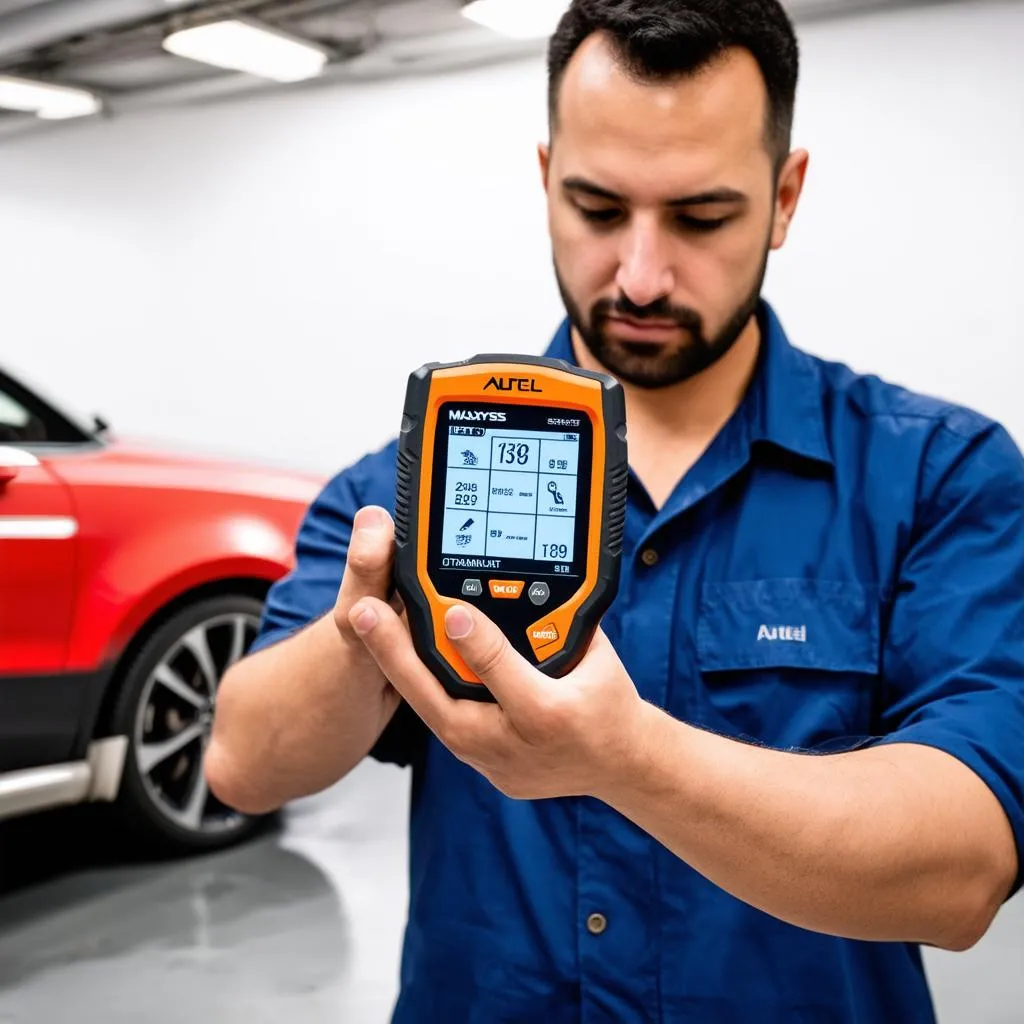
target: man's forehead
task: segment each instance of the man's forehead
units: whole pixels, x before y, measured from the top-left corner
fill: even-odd
[[[585,42],[568,66],[560,89],[556,132],[571,150],[617,149],[654,160],[662,155],[710,148],[738,156],[764,144],[768,95],[757,62],[747,50],[733,49],[691,75],[654,82],[641,80],[629,73],[608,37],[596,33]]]

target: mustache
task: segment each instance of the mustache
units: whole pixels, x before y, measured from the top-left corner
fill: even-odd
[[[615,299],[601,299],[595,305],[593,311],[593,323],[614,316],[622,316],[640,322],[647,320],[671,321],[684,330],[700,336],[703,328],[703,317],[692,308],[674,306],[665,296],[646,306],[639,306],[623,295]]]

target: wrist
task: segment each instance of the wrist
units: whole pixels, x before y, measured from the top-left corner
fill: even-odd
[[[665,724],[672,721],[662,710],[638,697],[630,714],[623,716],[614,742],[603,744],[599,754],[600,762],[591,795],[617,809],[629,802],[630,796],[650,786],[653,780],[657,778],[658,752],[663,743]]]

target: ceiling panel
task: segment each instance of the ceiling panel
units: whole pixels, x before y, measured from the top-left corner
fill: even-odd
[[[70,70],[61,77],[72,79],[77,84],[97,89],[121,92],[160,86],[175,82],[200,80],[219,76],[218,70],[196,62],[163,53],[99,62],[93,65],[79,65],[71,75]]]
[[[43,0],[0,0],[0,72],[23,74],[81,85],[101,91],[109,112],[197,100],[281,88],[255,78],[222,71],[163,53],[160,41],[173,27],[239,12],[334,47],[335,58],[321,81],[353,80],[441,70],[543,51],[544,40],[515,44],[466,21],[459,12],[463,0]],[[847,15],[880,7],[906,7],[940,0],[784,0],[797,21]],[[46,39],[32,50],[13,53],[11,39]],[[35,119],[19,117],[16,124],[36,125]]]
[[[49,0],[0,0],[0,16],[6,15],[32,7],[40,6],[44,3],[49,2]]]

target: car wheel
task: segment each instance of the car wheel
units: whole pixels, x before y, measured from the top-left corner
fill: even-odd
[[[202,763],[212,730],[218,686],[228,668],[245,655],[258,633],[262,603],[244,595],[227,595],[202,600],[173,615],[144,645],[128,670],[113,710],[112,732],[129,737],[129,746],[115,810],[124,824],[146,845],[163,853],[182,853],[226,847],[251,835],[261,825],[261,819],[237,813],[220,802],[208,789]]]

